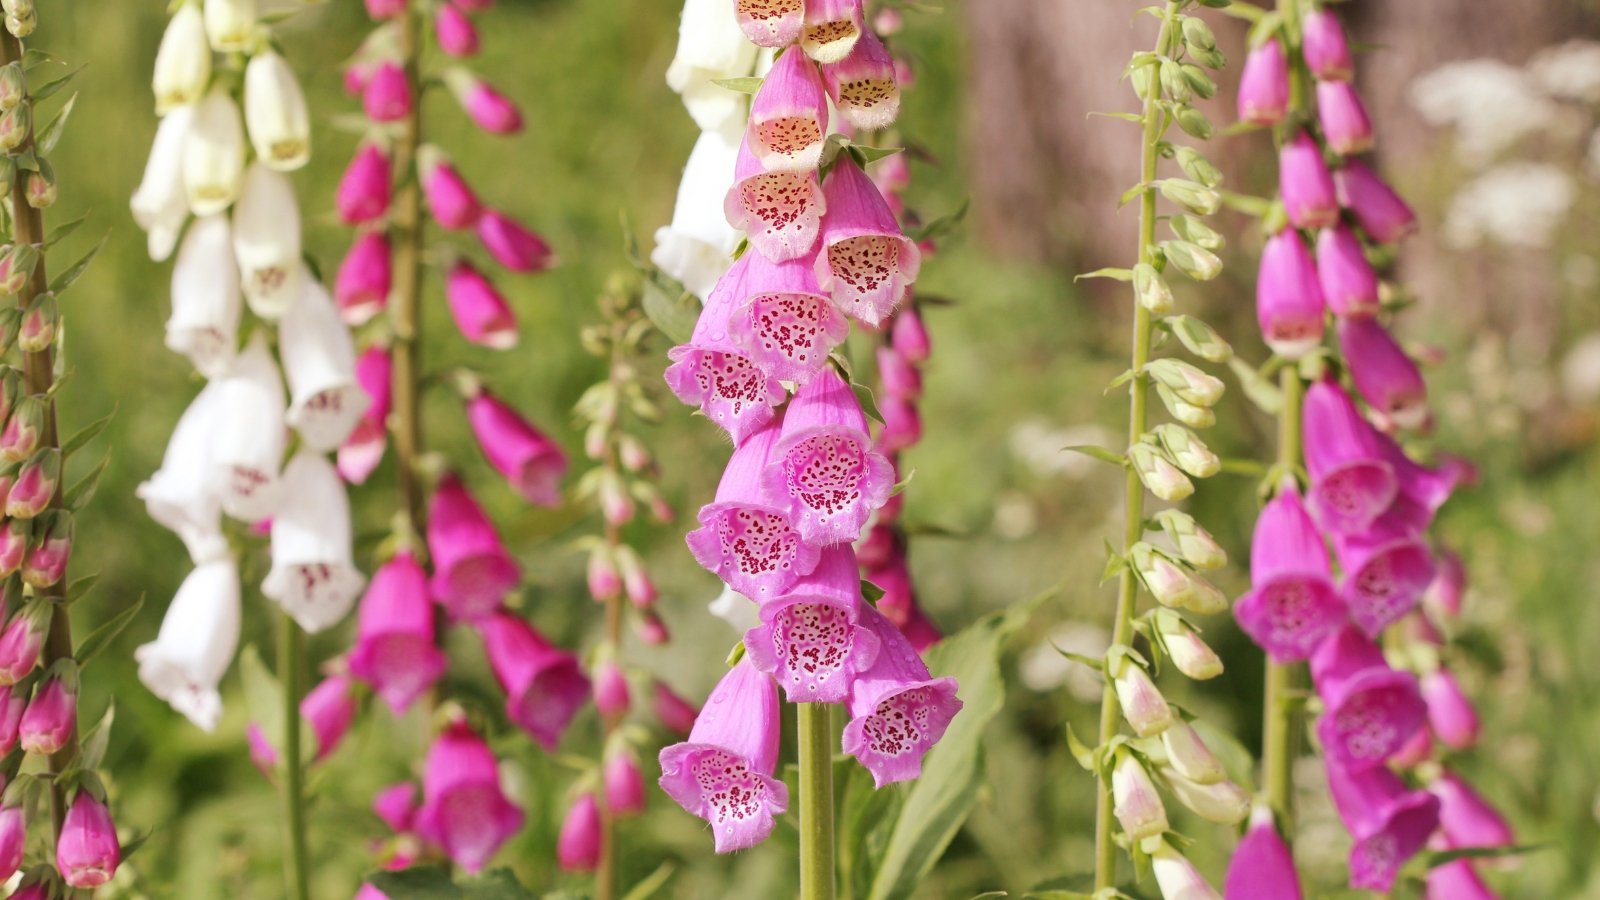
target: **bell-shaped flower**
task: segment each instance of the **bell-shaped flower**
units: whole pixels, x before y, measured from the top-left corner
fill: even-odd
[[[744,277],[728,323],[728,334],[734,344],[747,352],[754,363],[773,379],[803,384],[826,365],[829,353],[849,335],[849,323],[818,286],[809,260],[788,260],[776,264],[755,253],[743,270]]]
[[[592,792],[583,792],[576,798],[568,809],[560,828],[557,841],[557,861],[562,870],[568,872],[593,872],[599,865],[603,840],[602,827],[598,801]]]
[[[232,218],[233,247],[240,271],[244,295],[253,313],[265,319],[278,319],[293,305],[303,289],[306,274],[303,270],[300,214],[290,178],[258,161],[247,172]]]
[[[1223,900],[1222,896],[1206,880],[1185,856],[1163,839],[1151,854],[1151,869],[1164,900]]]
[[[262,584],[262,594],[275,601],[307,631],[315,634],[343,620],[363,587],[364,579],[351,560],[351,517],[343,483],[325,457],[303,450],[285,468],[280,486],[281,500],[271,519],[272,567]]]
[[[724,213],[730,225],[747,233],[752,248],[771,261],[777,262],[808,257],[816,243],[826,203],[816,172],[767,171],[753,151],[747,134],[740,147],[734,171],[734,181],[724,198]]]
[[[1515,844],[1515,834],[1503,815],[1458,774],[1445,770],[1427,789],[1440,800],[1440,826],[1445,843],[1450,849],[1511,847]]]
[[[309,726],[316,743],[315,759],[320,760],[334,752],[347,734],[358,709],[349,678],[340,673],[326,678],[303,697],[299,705],[299,713]]]
[[[925,363],[931,354],[931,340],[921,316],[914,307],[908,307],[901,310],[895,315],[891,328],[891,345],[899,354],[912,363]]]
[[[341,264],[334,283],[334,294],[342,318],[352,327],[363,325],[387,306],[393,278],[391,248],[387,232],[372,229],[358,235]]]
[[[1115,693],[1124,716],[1135,733],[1143,737],[1158,735],[1177,721],[1177,717],[1143,666],[1129,656],[1123,655],[1115,662],[1116,671],[1112,673]]]
[[[134,650],[141,681],[155,694],[204,731],[213,732],[223,709],[218,686],[232,660],[239,640],[241,617],[241,591],[236,564],[231,557],[223,556],[198,565],[182,582],[165,615],[156,639]]]
[[[257,21],[257,0],[203,0],[204,26],[212,48],[221,53],[242,52],[248,50],[255,33]]]
[[[1311,479],[1310,505],[1320,524],[1336,533],[1353,533],[1365,529],[1393,504],[1400,488],[1394,466],[1386,459],[1380,438],[1336,381],[1325,379],[1312,384],[1305,394],[1303,414],[1306,465]]]
[[[176,247],[181,230],[189,215],[189,207],[183,173],[184,148],[193,116],[193,109],[185,105],[169,112],[160,121],[139,186],[129,201],[134,221],[147,233],[147,251],[153,261],[164,261]]]
[[[575,655],[552,644],[520,615],[501,609],[476,624],[490,665],[507,696],[505,710],[508,718],[529,734],[547,750],[553,753],[569,723],[591,696],[591,685]]]
[[[884,345],[878,348],[875,355],[880,386],[885,394],[909,401],[920,399],[923,387],[921,373],[919,369],[894,350],[892,346]]]
[[[164,31],[156,54],[152,84],[157,114],[164,116],[197,102],[210,83],[212,52],[207,39],[203,17],[198,4],[186,3],[178,7]]]
[[[67,811],[56,846],[55,863],[65,883],[71,888],[92,889],[103,885],[111,880],[120,864],[122,852],[112,817],[104,802],[86,787],[80,787]]]
[[[1339,154],[1347,156],[1359,154],[1371,149],[1374,143],[1373,128],[1365,107],[1354,86],[1348,82],[1322,81],[1316,87],[1318,114],[1324,137],[1331,149]]]
[[[523,827],[524,812],[512,803],[502,790],[497,762],[489,746],[464,722],[454,722],[436,738],[426,757],[423,780],[424,802],[417,815],[417,832],[424,838],[442,847],[449,858],[472,874],[479,873],[502,844]]]
[[[1171,829],[1164,805],[1148,772],[1136,757],[1124,749],[1116,753],[1116,762],[1112,772],[1113,812],[1129,839],[1136,847],[1147,838],[1162,834]]]
[[[445,2],[437,7],[434,18],[434,30],[441,50],[447,55],[458,58],[474,56],[479,52],[480,43],[478,34],[470,19],[463,10],[453,3]]]
[[[683,284],[686,290],[703,300],[708,297],[725,271],[732,265],[732,254],[740,241],[740,233],[728,223],[722,202],[730,186],[740,143],[740,134],[727,128],[702,132],[690,154],[679,186],[672,223],[657,230],[651,260],[654,265]]]
[[[1280,123],[1286,118],[1290,96],[1290,88],[1287,58],[1282,45],[1277,38],[1272,38],[1250,50],[1241,72],[1237,98],[1237,114],[1240,121],[1261,126],[1272,126]]]
[[[1219,784],[1227,780],[1226,771],[1192,724],[1179,718],[1161,734],[1161,744],[1166,757],[1166,762],[1177,775],[1190,782],[1203,786]]]
[[[301,168],[310,159],[311,143],[310,120],[304,95],[294,73],[282,56],[269,49],[252,56],[245,69],[244,92],[244,111],[246,127],[257,158],[261,163],[274,170],[289,171]]]
[[[662,789],[688,812],[707,821],[713,830],[716,853],[725,853],[752,847],[767,839],[774,825],[774,817],[788,810],[787,786],[774,776],[779,748],[780,713],[777,689],[771,678],[759,671],[748,657],[730,668],[696,718],[686,742],[664,747],[659,756]]]
[[[241,188],[245,166],[246,146],[244,129],[239,109],[227,90],[214,86],[195,107],[192,119],[185,133],[183,152],[183,178],[190,210],[197,216],[208,216],[222,212],[235,201]]]
[[[730,323],[735,305],[745,299],[745,274],[752,263],[752,254],[746,254],[727,271],[712,291],[698,319],[690,342],[668,351],[672,363],[664,373],[668,386],[683,403],[698,406],[708,418],[728,432],[738,446],[773,419],[773,409],[788,397],[780,382],[758,367],[747,352],[736,345],[730,336]]]
[[[42,756],[49,756],[64,748],[76,729],[77,694],[75,685],[68,685],[66,678],[48,674],[36,689],[19,723],[19,743],[24,751]]]
[[[233,362],[243,306],[239,270],[236,266],[229,220],[224,214],[199,217],[188,229],[179,248],[171,283],[172,312],[166,324],[165,344],[168,348],[189,358],[199,372],[209,378],[223,377]]]
[[[783,594],[760,605],[761,624],[745,633],[744,641],[748,656],[760,670],[774,676],[791,703],[836,703],[845,701],[856,675],[870,667],[878,652],[877,636],[859,624],[861,604],[861,582],[853,553],[846,544],[825,548],[816,567],[809,575],[802,577]]]
[[[827,63],[822,66],[822,74],[830,96],[842,117],[854,127],[863,131],[881,130],[892,125],[898,116],[901,96],[895,61],[881,41],[871,30],[862,32],[848,54],[837,63]]]
[[[1421,684],[1422,697],[1426,700],[1428,721],[1434,735],[1444,744],[1454,750],[1466,750],[1476,744],[1481,730],[1481,724],[1478,714],[1453,674],[1447,669],[1440,667],[1424,675]]]
[[[759,50],[746,39],[732,3],[727,0],[685,0],[681,16],[677,49],[665,75],[668,86],[680,95],[690,115],[703,132],[716,132],[743,125],[746,111],[746,98],[719,85],[718,81],[752,75]]]
[[[1378,646],[1356,628],[1348,627],[1319,647],[1311,662],[1312,678],[1325,707],[1315,729],[1330,763],[1354,770],[1383,765],[1422,727],[1427,712],[1414,675],[1390,668]]]
[[[614,817],[631,817],[644,813],[646,806],[646,789],[637,759],[631,751],[624,749],[607,753],[602,775],[608,812]]]
[[[906,298],[920,271],[921,254],[915,242],[905,236],[875,184],[847,155],[841,155],[824,182],[826,213],[822,223],[822,251],[818,253],[814,269],[818,283],[844,313],[870,327],[879,327]]]
[[[1348,81],[1354,74],[1353,58],[1347,39],[1336,14],[1330,9],[1318,9],[1307,12],[1302,25],[1302,51],[1307,65],[1318,81]]]
[[[507,301],[484,275],[467,260],[459,259],[450,269],[446,277],[446,297],[453,317],[463,336],[473,343],[498,350],[507,350],[517,345],[519,337],[515,317]]]
[[[375,221],[387,212],[391,200],[390,159],[377,144],[369,143],[359,148],[345,171],[337,188],[335,201],[339,220],[347,226]]]
[[[221,399],[223,393],[222,382],[210,382],[195,398],[180,417],[164,454],[160,469],[136,488],[136,496],[143,500],[151,517],[177,535],[184,543],[193,562],[198,565],[223,557],[227,552],[227,543],[221,532],[219,499],[208,476],[213,438],[224,416]]]
[[[621,668],[614,660],[606,659],[596,666],[593,689],[595,704],[603,719],[612,720],[619,719],[627,714],[631,706],[631,694],[626,677]]]
[[[1499,895],[1493,892],[1478,872],[1471,859],[1463,858],[1437,865],[1428,870],[1426,884],[1425,900],[1497,900]]]
[[[801,38],[804,22],[804,0],[734,0],[734,8],[738,24],[748,39],[759,47],[772,48],[783,48]]]
[[[0,876],[9,881],[19,870],[23,861],[27,834],[24,810],[20,804],[0,806]]]
[[[496,210],[485,208],[476,221],[477,234],[484,247],[500,265],[511,271],[522,273],[542,271],[550,268],[556,262],[553,251],[544,239],[514,219]]]
[[[1371,408],[1402,428],[1413,429],[1423,427],[1428,417],[1426,385],[1416,363],[1381,324],[1371,318],[1341,321],[1338,331],[1339,343],[1358,391]]]
[[[1382,766],[1354,770],[1329,759],[1327,774],[1335,808],[1355,841],[1349,856],[1350,887],[1383,893],[1391,889],[1401,867],[1422,848],[1439,823],[1439,800],[1425,791],[1409,790],[1393,772]]]
[[[387,421],[391,406],[392,363],[387,348],[373,344],[356,359],[355,374],[357,383],[370,401],[365,411],[337,453],[337,468],[341,476],[351,483],[364,483],[382,459],[387,439]]]
[[[568,460],[561,447],[487,390],[482,390],[467,401],[467,417],[483,453],[497,471],[506,477],[518,494],[531,503],[543,506],[559,505],[561,495],[560,482],[568,467]]]
[[[1339,205],[1332,176],[1323,158],[1321,149],[1308,132],[1301,130],[1281,148],[1279,156],[1280,195],[1290,223],[1296,228],[1309,229],[1330,226],[1338,220]]]
[[[279,347],[290,390],[291,402],[286,419],[308,447],[322,452],[336,449],[351,433],[372,401],[356,380],[355,351],[349,331],[325,289],[307,272],[302,274],[303,291],[279,322]]]
[[[1345,319],[1370,317],[1380,309],[1379,280],[1359,239],[1349,227],[1342,223],[1320,230],[1317,237],[1316,260],[1318,278],[1328,307],[1338,316]]]
[[[826,90],[816,67],[796,44],[780,54],[765,77],[752,102],[747,138],[749,149],[768,171],[807,171],[818,169],[828,129],[828,110]]]
[[[492,134],[507,135],[519,133],[524,125],[522,113],[515,103],[486,82],[458,68],[447,73],[444,79],[467,114],[481,129]]]
[[[1323,335],[1326,304],[1312,254],[1296,231],[1286,228],[1267,240],[1262,252],[1256,292],[1258,321],[1264,342],[1278,355],[1290,360],[1299,359],[1320,344]]]
[[[806,55],[820,63],[836,63],[848,56],[866,29],[863,20],[862,0],[806,0],[804,22],[801,45]]]
[[[1394,243],[1413,231],[1417,225],[1415,213],[1393,189],[1360,160],[1349,160],[1334,175],[1339,203],[1353,214],[1356,221],[1371,239],[1379,243]]]
[[[1344,576],[1341,588],[1351,619],[1369,635],[1374,636],[1415,608],[1437,572],[1428,544],[1421,536],[1415,515],[1407,515],[1416,506],[1402,496],[1393,507],[1361,532],[1335,536],[1335,546]]]
[[[858,673],[852,683],[848,705],[851,718],[843,731],[842,747],[870,771],[877,787],[919,777],[924,756],[942,737],[963,704],[957,696],[958,682],[952,677],[933,678],[913,645],[894,623],[870,605],[863,604],[859,611],[859,624],[877,638],[878,649],[870,665]]]
[[[349,657],[350,673],[370,685],[398,716],[441,677],[446,667],[445,657],[435,642],[434,608],[428,593],[427,575],[409,552],[401,552],[375,572],[359,606],[356,644]]]
[[[699,708],[675,692],[665,682],[655,681],[652,699],[652,709],[656,717],[666,729],[675,734],[686,736],[690,733],[699,712]]]
[[[418,154],[423,192],[433,218],[443,229],[459,230],[475,226],[483,210],[481,203],[454,165],[436,147],[425,145]],[[727,166],[731,170],[731,157]]]
[[[1224,779],[1207,784],[1203,784],[1187,778],[1174,769],[1164,769],[1163,774],[1167,784],[1176,799],[1189,810],[1207,821],[1229,825],[1237,824],[1249,816],[1251,808],[1251,799],[1249,793],[1231,781]]]
[[[413,831],[418,808],[417,787],[412,781],[403,781],[391,785],[379,791],[375,796],[371,807],[373,812],[396,834],[403,834]]]
[[[211,447],[210,470],[224,513],[251,524],[271,516],[278,501],[279,475],[286,443],[285,398],[280,374],[260,332],[235,359],[221,383],[218,404],[221,411]]]
[[[1333,582],[1328,551],[1320,532],[1303,505],[1297,489],[1287,483],[1261,511],[1254,532],[1251,557],[1252,589],[1237,602],[1234,613],[1242,629],[1279,662],[1306,660],[1321,642],[1340,628],[1348,616]]]
[[[414,100],[411,87],[404,69],[397,62],[386,60],[378,63],[371,69],[363,94],[363,108],[367,117],[373,121],[382,123],[399,121],[409,116]]]
[[[1225,900],[1302,900],[1303,894],[1291,849],[1276,829],[1271,807],[1259,804],[1252,813],[1249,827],[1235,849],[1228,868],[1224,889]]]
[[[507,594],[516,589],[521,579],[520,567],[507,551],[494,526],[456,475],[450,472],[443,477],[430,502],[427,529],[427,541],[434,572],[429,586],[434,599],[445,606],[455,621],[480,622],[495,612]]]

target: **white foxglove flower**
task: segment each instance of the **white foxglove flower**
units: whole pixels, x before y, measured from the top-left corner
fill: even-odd
[[[655,237],[657,245],[651,255],[651,261],[663,271],[683,283],[686,289],[704,300],[730,265],[741,234],[727,222],[723,201],[732,183],[741,134],[738,127],[703,131],[691,152],[678,192],[672,224],[657,230]]]
[[[281,484],[282,500],[271,524],[272,567],[262,585],[262,593],[279,604],[305,631],[317,633],[337,623],[348,614],[365,581],[352,563],[350,514],[344,484],[326,458],[309,451],[298,454],[285,469]]]
[[[192,108],[185,106],[170,111],[160,120],[140,185],[129,202],[135,222],[147,233],[148,252],[153,261],[163,261],[171,255],[190,212],[183,177],[183,154],[188,130],[192,121]]]
[[[209,383],[191,403],[180,418],[165,451],[160,469],[136,489],[136,496],[143,500],[151,517],[183,540],[194,563],[201,565],[226,555],[228,547],[220,526],[220,504],[213,481],[209,476],[212,445],[224,416],[224,381],[214,381]]]
[[[270,168],[280,171],[291,171],[302,167],[310,157],[311,136],[309,116],[304,95],[294,73],[282,56],[269,50],[254,55],[246,67],[244,87],[244,114],[249,137],[258,159]]]
[[[277,504],[280,473],[286,444],[285,399],[280,373],[266,346],[265,337],[258,332],[234,361],[222,384],[222,417],[213,439],[210,473],[224,512],[242,521],[255,522],[273,515]]]
[[[742,634],[761,625],[758,606],[754,601],[725,585],[721,593],[708,604],[708,612],[715,617],[722,619]]]
[[[304,286],[300,213],[290,178],[258,161],[247,171],[238,200],[233,210],[233,244],[245,298],[256,315],[269,319],[278,319],[296,302]]]
[[[200,565],[184,579],[166,613],[156,640],[135,649],[140,679],[154,693],[204,731],[213,732],[223,709],[217,687],[231,662],[239,640],[241,612],[241,590],[235,561],[227,555]]]
[[[304,285],[299,298],[279,322],[279,349],[290,388],[291,402],[287,419],[308,447],[321,451],[337,449],[352,432],[372,400],[355,379],[355,352],[349,330],[325,289],[306,272],[301,275]]]
[[[204,25],[212,48],[221,53],[249,51],[254,35],[257,16],[256,0],[204,0]]]
[[[226,90],[216,87],[209,91],[195,108],[194,117],[186,137],[183,155],[184,183],[191,211],[199,217],[224,211],[238,196],[243,176],[246,152],[245,136],[238,107]]]
[[[744,35],[735,17],[734,4],[728,0],[686,0],[682,14],[677,52],[665,74],[669,88],[680,94],[691,116],[704,131],[743,126],[747,105],[747,96],[714,83],[719,80],[752,75],[758,50]]]
[[[201,12],[195,4],[183,4],[172,17],[162,37],[155,60],[152,82],[157,114],[164,115],[183,106],[196,103],[205,91],[210,80],[212,57]]]
[[[227,371],[234,356],[242,311],[238,269],[235,263],[228,219],[223,215],[209,215],[197,219],[188,230],[179,249],[172,277],[172,313],[166,325],[166,347],[187,356],[201,373],[209,378],[219,377]]]

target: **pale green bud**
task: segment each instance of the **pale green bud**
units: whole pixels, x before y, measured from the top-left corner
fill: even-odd
[[[1206,786],[1219,784],[1226,781],[1226,771],[1190,723],[1178,720],[1162,734],[1161,739],[1168,763],[1181,777],[1197,785]]]
[[[1160,247],[1166,258],[1185,274],[1198,281],[1209,281],[1215,278],[1221,273],[1223,266],[1219,257],[1196,244],[1185,241],[1169,241],[1161,243]]]
[[[1212,215],[1220,208],[1221,198],[1218,192],[1199,183],[1180,179],[1163,179],[1158,186],[1162,195],[1172,202],[1190,212],[1202,215]]]
[[[1140,442],[1129,448],[1129,459],[1141,481],[1150,492],[1164,501],[1175,502],[1186,498],[1194,492],[1193,482],[1187,477],[1152,444]]]
[[[1165,315],[1174,308],[1174,298],[1169,286],[1153,266],[1147,263],[1140,263],[1133,270],[1133,280],[1139,304],[1155,315]]]
[[[1220,170],[1198,151],[1189,146],[1179,146],[1174,149],[1174,158],[1188,177],[1208,188],[1215,188],[1224,181]],[[1211,215],[1217,207],[1213,206],[1210,211],[1200,211],[1200,215]]]
[[[1225,392],[1225,384],[1219,379],[1200,370],[1192,364],[1173,358],[1155,359],[1147,365],[1146,370],[1156,382],[1171,389],[1177,397],[1187,403],[1203,407],[1210,407],[1219,402]]]
[[[1180,510],[1168,509],[1157,514],[1156,521],[1177,549],[1180,556],[1198,569],[1217,569],[1226,565],[1227,559],[1226,553],[1213,536],[1190,516]]]
[[[1214,426],[1216,421],[1215,415],[1209,407],[1193,404],[1181,398],[1167,385],[1157,382],[1155,386],[1158,395],[1169,413],[1180,422],[1192,428],[1208,428]]]

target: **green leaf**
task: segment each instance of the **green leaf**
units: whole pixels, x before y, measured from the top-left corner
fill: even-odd
[[[856,159],[858,164],[863,168],[875,162],[902,152],[904,148],[892,147],[877,147],[852,143],[848,147],[852,156]]]
[[[886,595],[886,591],[877,585],[864,579],[860,580],[860,588],[864,599],[868,602],[874,605]]]
[[[864,413],[871,419],[879,423],[884,422],[883,417],[876,403],[874,394],[870,388],[858,383],[852,382],[850,386]]]
[[[113,412],[81,429],[70,437],[63,443],[62,448],[63,458],[69,458],[74,453],[96,437],[111,421],[115,415],[115,409]]]
[[[1133,270],[1126,268],[1103,268],[1074,276],[1074,281],[1099,278],[1106,278],[1122,282],[1130,282],[1133,277]]]
[[[49,285],[49,290],[58,294],[64,291],[81,276],[106,242],[107,238],[103,238],[81,258],[57,276]]]
[[[1484,847],[1471,847],[1440,851],[1430,851],[1423,856],[1426,868],[1432,869],[1462,859],[1489,859],[1519,856],[1549,849],[1555,846],[1551,841],[1537,844]]]
[[[956,227],[963,221],[970,207],[971,201],[969,197],[962,202],[958,209],[951,213],[933,220],[920,227],[907,231],[907,236],[915,242],[940,239],[955,231]]]
[[[1257,370],[1237,357],[1229,359],[1229,367],[1238,379],[1242,390],[1247,398],[1263,412],[1269,415],[1276,415],[1282,407],[1282,396],[1278,389]]]
[[[641,302],[645,314],[658,329],[676,344],[687,343],[692,337],[700,306],[698,298],[678,286],[675,292],[655,278],[648,277],[644,280]]]
[[[747,94],[755,94],[761,87],[764,81],[762,77],[747,76],[713,80],[714,84],[735,92]]]
[[[91,591],[101,577],[101,573],[94,573],[76,578],[69,583],[66,594],[70,601],[76,601]]]
[[[282,688],[279,682],[263,663],[255,646],[251,643],[239,654],[239,668],[250,720],[257,724],[268,743],[281,751],[285,733],[283,717]]]
[[[623,900],[647,900],[663,888],[675,872],[676,868],[672,862],[665,862],[650,874],[639,882],[623,896]]]
[[[386,894],[392,900],[537,900],[537,896],[519,883],[508,869],[497,869],[479,878],[469,880],[459,885],[452,881],[448,872],[438,867],[424,866],[389,872],[374,872],[366,879]]]
[[[66,508],[73,511],[79,511],[88,505],[95,495],[101,477],[107,468],[110,457],[106,456],[97,466],[74,483],[66,492],[63,498],[63,503]]]
[[[1111,112],[1091,111],[1087,115],[1091,117],[1100,117],[1111,118],[1136,123],[1140,123],[1144,120],[1141,114],[1130,112]]]
[[[838,865],[840,883],[846,887],[843,895],[853,897],[864,896],[870,888],[871,879],[879,867],[906,792],[903,788],[877,789],[870,773],[847,757],[836,769],[837,782],[843,786],[837,805]]]
[[[29,99],[36,103],[46,99],[56,93],[68,84],[84,68],[80,65],[79,67],[70,71],[64,75],[35,87],[29,86]]]
[[[30,48],[25,51],[22,60],[23,65],[25,69],[31,69],[39,65],[49,62],[54,61],[55,58],[45,51]]]
[[[112,700],[97,723],[85,733],[81,746],[80,757],[76,764],[92,771],[101,767],[107,749],[115,712],[114,700]]]
[[[1094,772],[1096,768],[1095,761],[1095,752],[1092,748],[1085,744],[1077,737],[1069,723],[1066,727],[1066,736],[1069,750],[1079,765],[1087,771]]]
[[[915,895],[919,884],[954,838],[977,801],[983,778],[983,735],[1004,704],[1004,686],[998,660],[1008,639],[1025,626],[1037,608],[1058,591],[1054,588],[982,620],[928,650],[926,660],[933,674],[956,677],[960,684],[959,696],[964,705],[941,740],[925,757],[921,777],[912,785],[895,823],[882,862],[875,875],[869,896],[873,900],[897,900]]]
[[[53,150],[64,132],[64,129],[74,107],[77,96],[75,92],[66,102],[48,124],[35,136],[35,143],[36,153],[47,157]]]
[[[75,651],[74,656],[80,668],[85,667],[117,637],[133,620],[142,608],[145,597],[141,596],[120,613],[94,630],[81,641]]]
[[[1121,467],[1125,467],[1129,464],[1126,456],[1108,449],[1094,445],[1072,445],[1062,448],[1064,452],[1073,452]]]
[[[88,219],[88,214],[68,222],[58,225],[49,232],[44,241],[44,246],[47,250],[72,233]]]

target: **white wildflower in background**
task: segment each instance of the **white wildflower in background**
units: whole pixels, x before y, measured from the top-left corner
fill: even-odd
[[[1553,97],[1589,103],[1600,103],[1600,42],[1581,40],[1575,40],[1546,48],[1535,55],[1527,68],[1543,90]]]
[[[1524,136],[1551,127],[1557,116],[1557,109],[1527,71],[1494,59],[1475,59],[1446,64],[1417,78],[1410,87],[1410,102],[1430,125],[1456,128],[1458,157],[1466,164],[1480,168]]]
[[[1114,446],[1118,437],[1109,429],[1096,425],[1083,425],[1064,427],[1054,427],[1044,420],[1030,419],[1019,424],[1012,430],[1009,440],[1011,454],[1026,466],[1037,477],[1062,476],[1071,479],[1083,479],[1105,465],[1086,455],[1065,450],[1072,446]]]
[[[1600,400],[1600,332],[1592,332],[1578,339],[1567,353],[1561,365],[1561,379],[1564,390],[1570,401],[1576,404],[1586,404]]]
[[[1024,652],[1019,661],[1018,673],[1024,685],[1037,692],[1048,693],[1063,687],[1075,698],[1084,703],[1099,701],[1104,683],[1100,673],[1062,655],[1063,651],[1094,657],[1101,655],[1111,636],[1103,627],[1082,623],[1063,623],[1052,628],[1045,640]]]
[[[1468,249],[1490,242],[1514,247],[1541,248],[1549,246],[1576,198],[1576,189],[1571,176],[1557,166],[1542,163],[1514,162],[1492,168],[1462,187],[1452,202],[1444,227],[1444,239],[1456,249]]]

